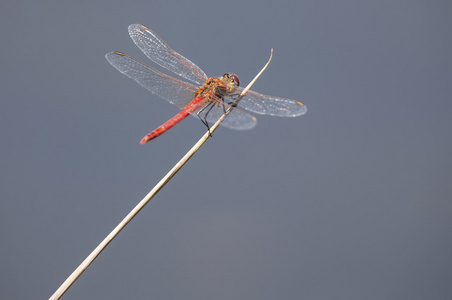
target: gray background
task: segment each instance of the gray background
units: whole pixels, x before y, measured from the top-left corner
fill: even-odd
[[[220,128],[206,145],[111,244],[68,291],[63,299],[452,299],[452,110],[451,51],[452,5],[450,1],[108,1],[2,1],[0,12],[1,33],[0,182],[0,299],[44,299],[50,296],[76,267],[206,130],[202,123],[191,117],[151,143],[141,147],[139,139],[179,111],[110,67],[103,55],[116,49],[144,61],[148,61],[127,35],[127,25],[138,22],[152,28],[173,48],[199,65],[212,77],[228,71],[237,73],[243,83],[248,83],[267,60],[271,46],[275,49],[273,62],[253,89],[263,93],[301,100],[308,105],[308,114],[296,119],[258,116],[259,124],[254,130],[241,132]]]

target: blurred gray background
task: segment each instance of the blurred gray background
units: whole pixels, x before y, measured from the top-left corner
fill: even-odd
[[[0,299],[47,299],[94,248],[182,156],[206,130],[202,123],[191,117],[154,141],[142,146],[138,142],[146,134],[178,112],[177,108],[147,91],[109,65],[103,55],[112,50],[122,51],[140,60],[148,61],[128,36],[127,25],[138,22],[151,28],[176,50],[200,66],[211,77],[234,71],[245,85],[260,70],[274,47],[274,60],[253,89],[260,92],[304,101],[309,113],[299,118],[258,117],[258,126],[251,131],[234,131],[222,127],[178,174],[125,229],[62,297],[69,299],[452,299],[452,70],[451,48],[452,8],[451,1],[170,1],[6,1],[0,5],[1,42],[0,69],[0,177]]]

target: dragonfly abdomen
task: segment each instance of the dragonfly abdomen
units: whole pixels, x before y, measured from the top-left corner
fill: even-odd
[[[171,128],[184,119],[189,115],[201,107],[203,103],[204,97],[200,96],[197,96],[181,111],[176,115],[160,126],[153,131],[146,135],[140,142],[140,144],[144,144],[155,138],[159,136]]]

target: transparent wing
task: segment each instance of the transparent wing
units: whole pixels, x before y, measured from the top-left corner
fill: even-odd
[[[231,129],[240,130],[248,130],[253,128],[257,123],[257,119],[252,115],[241,110],[237,108],[233,108],[231,112],[228,115],[223,121],[220,125],[227,127]],[[206,119],[209,125],[213,125],[225,112],[230,106],[227,104],[217,99],[211,106],[204,109],[198,114],[201,119]],[[192,114],[196,117],[199,110]]]
[[[181,109],[186,107],[193,99],[194,93],[197,89],[194,85],[167,75],[129,56],[119,52],[111,52],[106,54],[106,60],[119,71],[132,79],[153,93],[163,98],[169,102],[176,105]],[[253,128],[256,124],[256,118],[245,112],[235,108],[225,119],[221,124],[231,129],[244,130]],[[200,119],[205,119],[211,124],[217,121],[229,106],[225,103],[216,97],[213,97],[209,100],[213,103],[208,107],[204,109],[198,109],[191,114],[198,119],[198,111]]]
[[[163,98],[169,102],[176,105],[180,108],[184,108],[194,98],[194,93],[197,89],[194,85],[167,75],[129,56],[119,52],[111,52],[106,54],[106,58],[109,63],[114,66],[117,70],[126,75],[153,93]]]
[[[307,109],[305,105],[299,101],[283,98],[265,95],[250,90],[246,94],[240,101],[238,107],[242,108],[255,113],[269,115],[273,116],[288,117],[294,117],[302,115],[306,113]],[[238,87],[235,91],[239,94],[242,92],[243,88]]]
[[[146,56],[157,64],[178,75],[199,85],[203,85],[206,80],[208,79],[205,73],[195,64],[172,49],[150,29],[145,26],[138,24],[133,24],[128,27],[130,37]]]

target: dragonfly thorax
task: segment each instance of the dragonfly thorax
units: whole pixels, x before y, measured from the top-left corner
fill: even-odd
[[[206,81],[204,85],[199,88],[195,93],[195,97],[199,96],[203,96],[207,98],[208,96],[212,96],[214,95],[220,98],[232,94],[239,85],[239,80],[236,74],[229,73],[225,73],[224,75],[218,78],[210,78]]]

